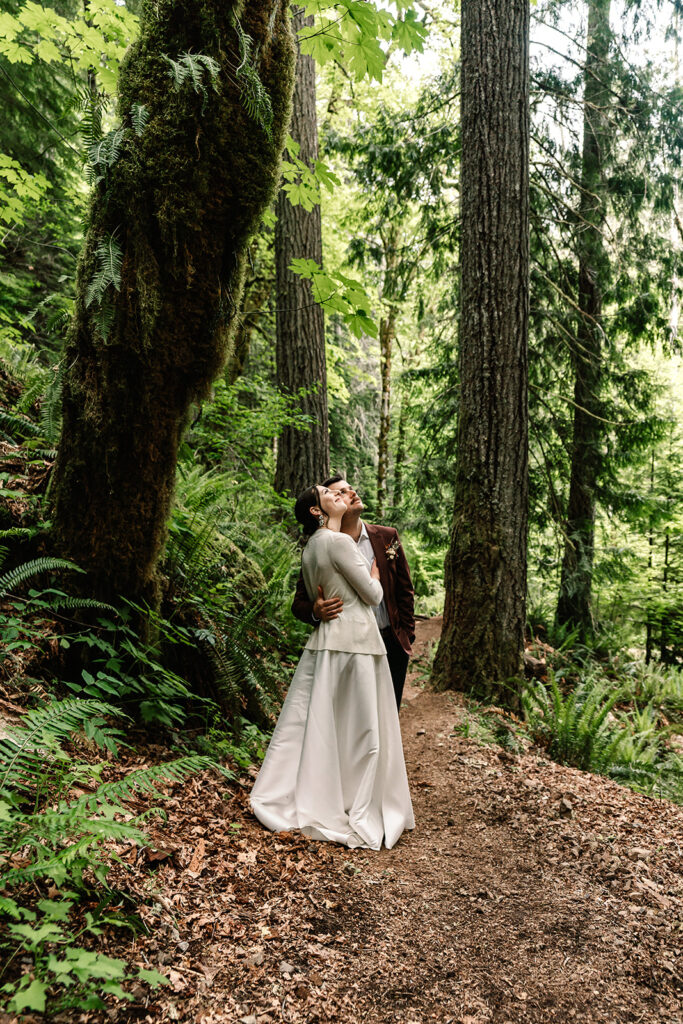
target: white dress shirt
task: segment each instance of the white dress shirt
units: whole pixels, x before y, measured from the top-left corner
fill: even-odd
[[[368,569],[371,568],[375,555],[367,530],[365,523],[361,520],[361,532],[357,542],[358,548],[368,564]],[[390,623],[384,599],[383,598],[379,605],[373,608],[379,630],[386,628]]]

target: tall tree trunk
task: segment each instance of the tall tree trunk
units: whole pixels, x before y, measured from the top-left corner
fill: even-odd
[[[282,189],[278,197],[275,236],[277,299],[276,331],[277,384],[289,395],[298,395],[302,388],[307,392],[297,399],[298,410],[310,418],[310,433],[291,426],[284,427],[278,441],[275,489],[295,495],[308,486],[329,476],[329,444],[324,319],[323,311],[314,298],[311,282],[297,277],[289,268],[292,258],[308,258],[322,265],[322,237],[320,204],[308,212],[301,206],[293,206]],[[315,68],[313,58],[298,52],[290,134],[300,146],[298,158],[312,167],[318,155]],[[293,17],[294,32],[313,23],[313,18],[304,18],[303,8],[295,7]]]
[[[267,318],[267,305],[272,292],[273,278],[266,273],[262,273],[244,287],[245,288],[231,352],[226,365],[226,378],[229,384],[234,384],[243,373],[250,352],[252,337],[260,322]]]
[[[579,262],[578,303],[580,313],[576,341],[572,355],[575,379],[572,454],[565,544],[557,611],[557,623],[575,626],[584,638],[592,629],[591,592],[594,555],[595,492],[602,464],[602,422],[600,418],[602,311],[603,292],[610,269],[602,235],[605,213],[603,169],[609,145],[609,90],[607,81],[610,40],[610,0],[589,0],[584,95],[582,170],[577,241]]]
[[[191,404],[203,398],[225,360],[241,294],[246,246],[275,190],[290,107],[293,76],[293,48],[287,6],[280,0],[249,0],[244,6],[230,0],[146,0],[142,8],[141,33],[121,68],[118,109],[124,131],[117,159],[101,164],[102,178],[93,195],[88,229],[78,271],[76,307],[65,359],[64,426],[57,459],[54,496],[54,531],[60,550],[91,573],[92,590],[99,596],[159,600],[155,569],[164,539],[174,486],[178,446]],[[205,91],[195,91],[190,78],[174,89],[167,57],[178,60],[203,55],[217,61],[216,92],[208,69],[199,68]],[[260,122],[249,115],[242,91],[262,89]],[[242,30],[254,40],[255,66],[244,65]],[[268,104],[272,105],[272,127],[268,127]]]
[[[520,672],[525,618],[528,482],[527,405],[528,256],[528,169],[529,135],[528,52],[529,0],[462,0],[461,168],[461,304],[459,363],[461,390],[455,482],[455,506],[450,545],[445,564],[446,593],[442,634],[434,665],[434,682],[442,689],[473,690],[477,696],[516,707],[519,692],[508,682]]]
[[[387,498],[388,452],[388,442],[391,423],[391,369],[393,345],[396,337],[397,303],[403,297],[399,294],[400,284],[397,273],[398,267],[398,228],[389,222],[380,232],[384,253],[384,268],[382,290],[382,298],[386,308],[386,313],[380,320],[379,330],[381,387],[380,392],[380,418],[378,438],[378,458],[376,515],[379,519],[383,518]]]
[[[380,419],[378,441],[378,458],[376,515],[380,520],[384,515],[387,496],[388,450],[388,441],[391,422],[391,364],[393,343],[395,339],[396,321],[395,309],[390,305],[386,316],[381,318],[379,328],[381,385],[380,406]]]
[[[400,406],[396,452],[394,463],[394,476],[392,502],[395,510],[401,506],[403,499],[403,477],[405,457],[405,440],[407,416],[407,407],[406,386],[404,382],[401,392],[401,402]]]

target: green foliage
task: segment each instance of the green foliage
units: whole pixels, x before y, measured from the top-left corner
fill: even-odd
[[[175,60],[166,55],[162,57],[168,66],[168,74],[172,81],[175,89],[179,90],[186,84],[191,85],[195,92],[203,97],[205,102],[208,100],[208,86],[212,88],[214,92],[218,92],[219,87],[218,78],[220,71],[220,67],[217,61],[205,54],[184,53]]]
[[[86,305],[90,306],[93,302],[101,303],[107,288],[112,284],[116,291],[120,291],[121,283],[121,270],[123,259],[123,252],[114,232],[102,238],[98,243],[95,254],[96,262],[96,271],[88,286],[86,294]]]
[[[269,735],[261,730],[257,725],[243,718],[237,723],[238,728],[234,734],[227,733],[221,718],[216,718],[209,728],[197,740],[198,749],[215,760],[222,762],[227,761],[233,762],[245,769],[263,760],[269,739]]]
[[[254,53],[254,44],[252,39],[243,29],[239,20],[235,18],[235,26],[237,33],[239,52],[239,64],[236,69],[235,76],[241,87],[243,105],[249,116],[261,126],[270,138],[273,121],[273,111],[270,97],[263,84],[259,75]]]
[[[126,7],[107,0],[91,0],[81,16],[69,19],[52,8],[44,8],[31,0],[20,6],[15,16],[6,11],[0,15],[0,54],[12,64],[31,64],[37,60],[49,64],[58,64],[65,60],[69,61],[75,69],[94,72],[105,89],[112,94],[116,84],[119,63],[126,45],[135,31],[137,19]]]
[[[132,126],[136,136],[141,137],[150,118],[150,112],[144,104],[136,103],[132,104],[130,113]]]
[[[327,312],[340,314],[352,334],[359,339],[365,334],[376,338],[378,334],[378,327],[371,315],[371,303],[367,291],[361,283],[340,271],[324,271],[313,259],[293,259],[289,268],[299,276],[312,282],[314,298]]]
[[[42,557],[23,564],[0,576],[0,598],[5,596],[29,579],[46,572],[58,570],[67,570],[81,572],[79,568],[67,560],[48,557]]]
[[[108,701],[146,723],[171,728],[179,727],[186,719],[192,707],[200,704],[201,700],[192,691],[185,678],[169,666],[178,647],[195,647],[191,633],[185,628],[173,625],[152,610],[129,606],[116,609],[117,614],[109,617],[99,616],[96,628],[84,628],[59,634],[59,645],[76,656],[80,651],[87,668],[82,668],[78,678],[66,678],[63,683],[72,693]],[[48,597],[48,608],[64,608],[64,595],[53,591]],[[76,607],[102,608],[102,603],[76,599],[73,603]],[[146,640],[132,624],[131,620],[143,623],[151,638]],[[35,596],[31,602],[37,607]]]
[[[286,149],[290,159],[282,162],[283,190],[293,206],[302,205],[306,211],[310,211],[321,201],[321,188],[326,188],[328,192],[333,192],[335,187],[341,185],[341,180],[322,159],[316,159],[313,168],[299,158],[300,145],[289,135],[286,144]]]
[[[595,667],[583,668],[578,682],[571,687],[551,671],[548,683],[528,682],[522,694],[522,704],[525,718],[534,740],[544,746],[552,759],[581,769],[611,776],[645,792],[655,792],[683,802],[683,761],[664,746],[667,731],[658,725],[655,706],[652,702],[641,708],[636,705],[631,711],[616,711],[617,706],[624,703],[627,693],[623,688],[604,678]]]
[[[425,24],[418,20],[414,10],[402,0],[395,4],[397,13],[364,0],[345,0],[336,6],[330,5],[329,0],[309,0],[304,6],[305,14],[314,16],[314,26],[302,28],[299,34],[301,52],[312,55],[320,66],[332,61],[338,61],[357,82],[367,77],[381,82],[386,62],[386,56],[381,44],[390,41],[406,53],[422,50],[427,31]]]
[[[0,152],[0,219],[4,224],[16,226],[25,222],[32,214],[36,206],[50,187],[50,183],[42,173],[33,174],[27,171],[15,160]]]
[[[106,178],[107,172],[118,160],[126,132],[122,127],[118,127],[91,144],[88,150],[88,180],[94,186]],[[139,113],[136,121],[140,124]]]
[[[105,1009],[104,997],[131,998],[122,985],[136,979],[155,986],[166,980],[155,971],[131,971],[123,961],[112,959],[81,944],[85,936],[91,944],[108,924],[119,923],[100,911],[85,911],[84,923],[74,924],[79,895],[86,896],[94,882],[105,889],[109,866],[105,845],[112,840],[146,841],[141,825],[146,814],[131,815],[129,801],[137,792],[161,798],[157,783],[182,780],[191,774],[214,767],[214,762],[197,755],[130,772],[116,782],[101,782],[104,763],[79,762],[64,746],[80,731],[92,743],[115,756],[122,733],[107,720],[120,712],[102,701],[78,699],[56,702],[27,712],[21,725],[6,730],[0,742],[0,891],[0,943],[6,964],[0,979],[0,992],[6,1011],[20,1013],[27,1009],[51,1013],[68,1008]],[[56,895],[27,906],[27,896],[47,880],[57,889]],[[22,971],[8,969],[21,958]],[[92,787],[92,791],[73,796],[82,787]]]

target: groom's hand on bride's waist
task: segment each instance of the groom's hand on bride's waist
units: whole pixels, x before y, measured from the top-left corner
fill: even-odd
[[[323,589],[320,585],[318,588],[318,596],[314,602],[312,611],[314,620],[327,622],[338,617],[343,608],[343,600],[339,597],[325,598]]]

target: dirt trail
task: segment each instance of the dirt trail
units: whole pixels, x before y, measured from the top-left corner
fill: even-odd
[[[207,785],[181,797],[168,822],[178,844],[173,860],[162,863],[154,886],[168,895],[151,911],[152,939],[139,942],[140,965],[160,964],[171,976],[174,987],[147,1005],[118,1012],[115,1020],[179,1020],[201,1024],[293,1022],[488,1024],[683,1022],[683,810],[663,801],[642,797],[608,780],[557,766],[532,753],[519,756],[479,744],[452,729],[464,720],[465,710],[456,695],[422,692],[414,679],[400,717],[417,825],[392,851],[355,851],[264,832],[247,811],[245,791],[227,805]],[[438,621],[419,623],[418,654],[438,633]]]

